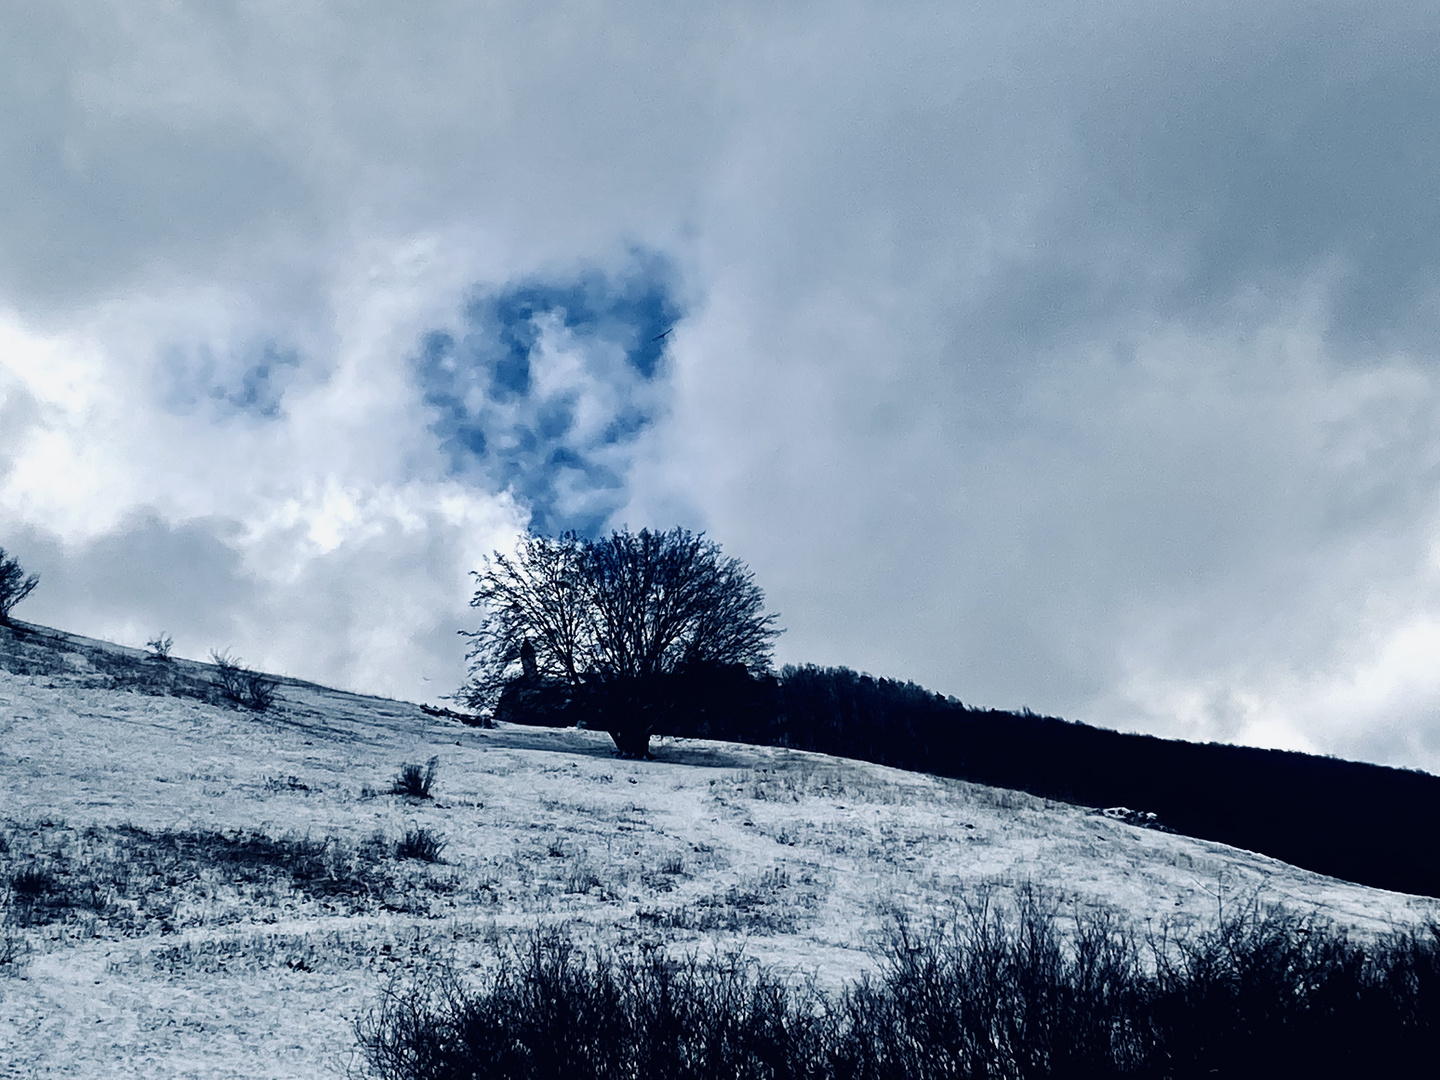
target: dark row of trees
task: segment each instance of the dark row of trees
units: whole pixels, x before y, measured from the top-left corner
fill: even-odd
[[[1440,807],[1440,779],[1429,774],[1292,752],[1217,744],[1199,744],[1112,731],[1032,713],[976,708],[909,683],[870,677],[845,668],[806,666],[753,676],[740,666],[701,666],[673,674],[654,687],[666,702],[658,734],[791,747],[1026,791],[1040,796],[1095,807],[1123,806],[1156,814],[1160,823],[1174,831],[1270,855],[1294,865],[1375,887],[1440,897],[1440,835],[1434,827]],[[497,718],[515,722],[560,725],[586,724],[585,703],[543,690],[503,697]]]
[[[1220,744],[1199,744],[1106,730],[1053,717],[972,707],[906,682],[872,678],[847,669],[806,666],[755,677],[734,670],[713,672],[685,688],[686,696],[704,707],[677,711],[673,734],[794,747],[1028,791],[1037,795],[1095,807],[1124,806],[1157,814],[1160,822],[1175,831],[1267,854],[1297,866],[1376,887],[1440,897],[1440,834],[1434,827],[1440,807],[1440,778],[1424,773],[1299,753]]]
[[[667,533],[621,531],[603,539],[527,537],[514,557],[496,555],[479,574],[474,604],[484,616],[472,639],[473,674],[463,699],[502,721],[591,727],[609,732],[623,755],[647,757],[652,734],[700,737],[817,751],[995,785],[1095,807],[1124,806],[1151,813],[1175,831],[1261,852],[1309,869],[1373,886],[1440,897],[1440,777],[1296,753],[1214,744],[1203,745],[1109,731],[1045,716],[975,708],[910,683],[869,677],[844,668],[786,667],[775,675],[768,667],[776,623],[748,569],[702,537],[677,529]]]

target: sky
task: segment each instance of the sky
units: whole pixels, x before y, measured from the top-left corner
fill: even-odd
[[[0,544],[43,580],[15,617],[136,645],[167,630],[181,656],[228,648],[251,665],[352,689],[436,702],[461,682],[472,569],[526,531],[688,526],[748,563],[784,627],[775,662],[835,664],[916,682],[973,704],[1040,711],[1127,731],[1297,749],[1440,772],[1440,53],[1440,13],[1432,4],[1303,2],[647,3],[179,3],[174,0],[53,0],[0,7]]]

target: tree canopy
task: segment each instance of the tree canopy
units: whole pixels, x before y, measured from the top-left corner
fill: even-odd
[[[529,535],[520,540],[513,555],[495,553],[475,575],[477,588],[470,604],[483,614],[478,630],[461,632],[470,638],[470,677],[461,695],[472,708],[495,708],[508,690],[550,688],[562,691],[567,709],[589,724],[610,732],[622,754],[645,755],[650,734],[668,706],[667,681],[690,668],[739,665],[762,670],[769,667],[778,616],[764,611],[764,597],[751,572],[740,560],[724,556],[716,542],[678,527],[667,532],[619,530],[594,541],[572,532],[556,537]]]

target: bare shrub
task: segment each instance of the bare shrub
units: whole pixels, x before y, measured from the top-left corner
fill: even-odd
[[[278,683],[278,679],[243,666],[239,658],[226,651],[211,650],[211,658],[216,668],[216,683],[224,699],[238,705],[258,711],[266,711],[274,704]]]
[[[1440,925],[1394,934],[1372,945],[1351,941],[1343,929],[1285,911],[1264,910],[1252,902],[1211,929],[1174,945],[1155,945],[1157,972],[1148,1001],[1149,1036],[1177,1066],[1177,1075],[1414,1076],[1415,1063],[1432,1059],[1440,1039]]]
[[[584,952],[559,933],[538,933],[514,950],[501,951],[494,969],[478,990],[467,989],[452,971],[436,971],[428,985],[387,990],[378,1009],[357,1022],[357,1034],[376,1074],[386,1078],[495,1077],[576,1078],[624,1077],[671,1078],[729,1077],[738,1080],[822,1076],[830,1017],[803,989],[789,988],[755,964],[735,956],[713,961],[673,960],[654,948],[618,957],[597,951]]]
[[[0,547],[0,624],[10,625],[10,613],[14,606],[26,598],[39,583],[38,575],[26,575],[19,561]]]
[[[1142,1056],[1141,1032],[1132,1023],[1143,1000],[1144,979],[1134,938],[1105,915],[1095,916],[1077,924],[1068,947],[1054,911],[1029,892],[1020,893],[1018,910],[1008,919],[983,895],[969,904],[954,923],[919,932],[901,923],[887,947],[880,982],[863,981],[844,995],[843,1006],[851,1021],[844,1054],[865,1077],[986,1076],[1125,1076]]]
[[[440,853],[446,842],[434,833],[422,827],[407,829],[402,838],[395,843],[394,854],[397,859],[412,859],[432,863],[440,861]]]
[[[156,660],[168,662],[171,658],[171,652],[174,643],[171,635],[163,631],[154,638],[147,641],[146,645],[151,651],[151,657]]]
[[[1440,1036],[1440,924],[1361,944],[1329,924],[1252,906],[1195,935],[1141,939],[1114,915],[1092,914],[1066,921],[1033,893],[1021,893],[1015,912],[1001,913],[982,895],[950,922],[919,931],[900,924],[881,954],[879,972],[836,994],[821,995],[810,981],[784,980],[739,956],[674,960],[654,946],[624,953],[584,951],[559,932],[538,933],[499,955],[480,984],[467,987],[452,970],[431,971],[409,987],[392,986],[356,1029],[369,1066],[383,1080],[427,1080],[456,1077],[696,1080],[876,1080],[1094,1078],[1173,1080],[1297,1076],[1315,1079],[1429,1075]]]
[[[431,757],[424,766],[412,763],[403,764],[399,773],[393,780],[390,793],[420,799],[430,799],[433,785],[438,767],[438,757]]]
[[[48,867],[33,863],[12,875],[9,885],[9,898],[17,923],[22,926],[42,925],[60,919],[72,905],[70,896],[64,882]]]
[[[11,969],[18,965],[27,950],[27,944],[19,926],[12,916],[10,907],[7,901],[0,909],[0,971]]]
[[[112,906],[109,884],[94,866],[86,865],[71,866],[65,859],[47,858],[44,862],[34,861],[11,876],[6,894],[9,917],[20,927],[39,926],[66,921],[81,913],[107,914]]]

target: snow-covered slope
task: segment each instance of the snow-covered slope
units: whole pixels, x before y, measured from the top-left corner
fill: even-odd
[[[1017,793],[811,754],[697,741],[658,740],[656,762],[617,761],[604,734],[507,727],[484,731],[427,715],[418,706],[282,680],[276,706],[264,714],[206,701],[210,669],[36,628],[20,638],[0,629],[0,883],[28,870],[60,907],[17,928],[15,894],[9,936],[27,951],[0,969],[0,1075],[341,1078],[355,1062],[352,1022],[385,983],[441,959],[463,965],[482,960],[499,936],[562,921],[587,938],[618,943],[652,936],[695,950],[739,942],[763,961],[838,984],[862,972],[895,915],[942,916],[978,889],[1033,884],[1067,907],[1114,906],[1141,920],[1212,920],[1219,905],[1257,895],[1371,933],[1434,915],[1435,902],[1327,879],[1248,852],[1124,824],[1074,807]],[[439,758],[432,801],[385,794],[402,764]],[[445,838],[441,863],[396,859],[390,844],[419,827]]]

